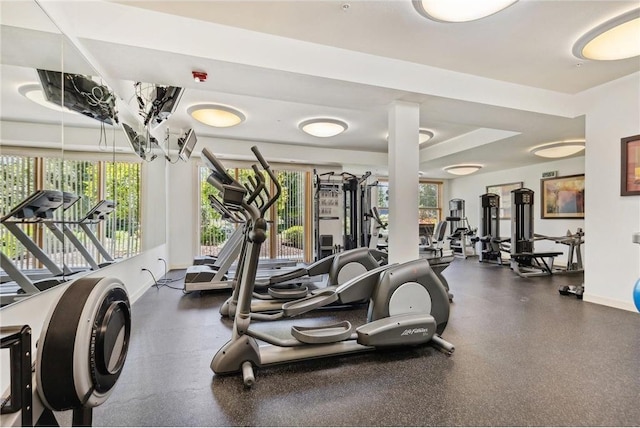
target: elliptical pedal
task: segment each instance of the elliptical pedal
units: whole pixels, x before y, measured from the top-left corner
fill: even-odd
[[[290,300],[303,298],[307,296],[309,291],[307,286],[301,286],[298,288],[276,288],[270,287],[268,290],[268,294],[272,297],[276,299],[290,299]]]
[[[306,344],[322,344],[339,342],[349,339],[354,329],[349,321],[343,321],[342,322],[324,326],[311,327],[297,326],[292,326],[291,333],[294,338],[299,341]]]

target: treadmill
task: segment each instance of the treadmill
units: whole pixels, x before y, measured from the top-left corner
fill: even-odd
[[[238,264],[236,259],[238,254],[235,251],[235,246],[241,247],[244,234],[244,228],[238,227],[229,238],[218,256],[206,255],[194,257],[193,265],[214,265],[218,264],[218,259],[224,256],[226,257],[228,251],[235,255],[233,263],[228,269],[230,274],[234,272]],[[219,199],[213,195],[208,195],[209,200],[212,207],[221,214],[222,218],[237,224],[245,225],[247,221],[246,218],[242,218],[239,214],[229,211]],[[299,263],[294,260],[277,258],[273,259],[261,258],[258,264],[258,270],[275,269],[280,269],[286,267],[295,267]]]
[[[225,219],[242,224],[229,238],[218,257],[210,259],[211,263],[206,263],[201,260],[193,265],[187,268],[184,283],[184,292],[214,290],[225,290],[234,288],[237,269],[237,260],[242,251],[245,242],[246,224],[246,218],[241,217],[242,210],[232,210],[216,197],[210,194],[209,198],[212,205]],[[297,270],[297,262],[283,260],[279,267],[266,267],[259,263],[258,277],[266,279],[277,273],[290,273],[292,269]],[[297,281],[307,283],[321,280],[320,276]],[[278,266],[276,263],[269,266]],[[235,265],[235,269],[231,267]]]
[[[91,208],[83,218],[78,221],[68,223],[73,224],[77,224],[84,232],[102,257],[104,261],[100,263],[95,262],[98,268],[112,264],[116,261],[100,241],[90,227],[103,221],[115,210],[116,206],[115,201],[109,200],[101,200],[96,205]],[[65,234],[70,239],[70,235],[74,233],[69,229]]]
[[[65,266],[60,267],[46,254],[22,228],[21,225],[38,223],[44,220],[53,220],[54,216],[53,212],[63,205],[64,201],[63,193],[57,190],[40,190],[33,193],[14,208],[10,212],[0,219],[0,221],[9,231],[25,248],[29,252],[47,269],[32,270],[31,275],[27,272],[26,275],[34,279],[38,279],[72,273],[72,271]]]
[[[96,270],[109,264],[113,263],[113,259],[109,256],[110,260],[108,260],[104,263],[99,264],[86,247],[81,242],[73,231],[69,228],[68,224],[79,224],[81,228],[86,225],[83,229],[91,241],[95,244],[99,244],[98,251],[101,247],[106,253],[106,251],[95,235],[86,224],[91,221],[88,217],[94,217],[96,212],[110,213],[113,209],[107,212],[108,209],[100,207],[106,206],[109,207],[116,205],[110,201],[100,201],[97,205],[92,208],[84,218],[78,221],[71,221],[65,220],[61,222],[54,220],[41,220],[63,244],[66,238],[81,255],[89,265],[89,269]],[[73,193],[67,192],[63,192],[63,209],[66,211],[78,201],[81,200],[79,196]],[[62,229],[58,227],[57,223],[62,223]]]
[[[40,222],[44,219],[52,219],[54,210],[63,205],[64,200],[62,192],[54,190],[42,190],[34,193],[3,217],[0,221],[25,247],[29,251],[49,269],[49,278],[34,280],[30,278],[18,268],[12,260],[4,253],[0,252],[0,259],[2,268],[12,281],[0,284],[0,306],[12,303],[70,280],[68,276],[71,272],[66,267],[60,268],[44,252],[18,225]]]

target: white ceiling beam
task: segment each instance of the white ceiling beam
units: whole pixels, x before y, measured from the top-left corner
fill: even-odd
[[[387,165],[388,157],[386,153],[369,152],[319,147],[315,147],[242,140],[207,137],[198,137],[198,144],[196,148],[199,154],[203,147],[209,148],[222,158],[244,160],[255,160],[249,154],[252,146],[259,144],[261,152],[265,158],[271,162],[312,164],[319,165],[342,165],[346,164],[363,166],[378,165]]]
[[[420,151],[420,163],[422,164],[440,158],[458,153],[518,135],[521,133],[517,132],[497,129],[482,128],[478,129],[425,148]]]
[[[582,113],[571,95],[471,75],[383,57],[221,25],[102,1],[64,2],[41,1],[41,5],[66,34],[80,39],[85,38],[141,47],[254,66],[407,91],[566,117],[575,117]],[[100,17],[100,25],[95,25],[96,16]]]

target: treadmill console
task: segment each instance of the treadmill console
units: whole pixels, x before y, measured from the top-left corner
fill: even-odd
[[[110,213],[114,211],[116,205],[114,201],[102,200],[87,213],[85,217],[82,221],[84,222],[89,221],[104,220]]]

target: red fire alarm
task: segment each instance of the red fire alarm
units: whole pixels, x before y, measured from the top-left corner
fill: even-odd
[[[205,82],[207,78],[207,73],[205,72],[196,71],[192,71],[193,78],[195,82]]]

